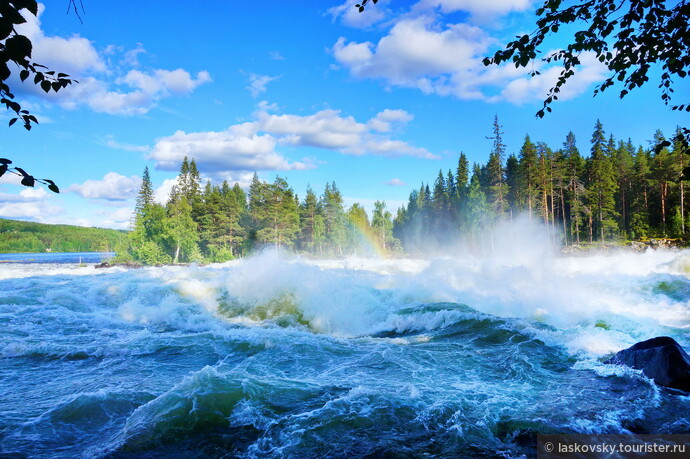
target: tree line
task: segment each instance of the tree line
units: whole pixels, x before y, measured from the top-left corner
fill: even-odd
[[[574,134],[569,132],[560,148],[556,149],[527,135],[518,153],[506,156],[502,128],[496,116],[493,124],[492,147],[487,164],[475,164],[470,168],[466,155],[460,152],[456,170],[440,171],[433,185],[425,184],[410,193],[408,204],[399,209],[394,221],[394,236],[401,240],[406,251],[413,254],[434,247],[441,247],[461,235],[472,245],[484,245],[486,232],[495,222],[525,214],[541,220],[558,234],[564,244],[653,237],[685,237],[687,228],[690,223],[685,196],[683,170],[688,166],[687,149],[677,129],[672,142],[667,141],[660,130],[656,131],[647,148],[607,135],[601,122],[597,119],[590,142],[589,155],[585,157],[579,152]]]
[[[0,253],[37,253],[49,250],[53,252],[106,252],[113,251],[126,237],[126,232],[118,230],[97,228],[90,228],[67,225],[55,225],[4,219],[0,219]]]
[[[226,261],[265,247],[273,247],[322,256],[370,255],[373,249],[378,254],[422,254],[460,240],[474,247],[485,246],[491,228],[499,221],[514,219],[523,214],[540,220],[554,231],[554,243],[577,244],[652,237],[685,237],[690,221],[685,195],[684,169],[688,166],[687,149],[681,140],[668,141],[658,129],[647,147],[633,145],[631,140],[621,140],[607,134],[600,120],[595,123],[587,155],[580,154],[574,133],[569,132],[558,150],[527,135],[518,153],[506,155],[502,128],[496,116],[493,123],[491,151],[486,164],[470,164],[465,154],[460,152],[455,170],[440,171],[433,183],[424,183],[410,194],[408,203],[398,209],[394,218],[383,201],[376,201],[371,220],[362,206],[356,203],[346,209],[342,195],[335,182],[327,184],[319,196],[309,186],[302,201],[284,178],[278,177],[271,183],[260,180],[256,173],[246,193],[238,184],[202,185],[195,161],[184,159],[176,182],[165,205],[155,203],[148,168],[144,170],[142,185],[137,199],[133,227],[126,244],[118,252],[121,259],[153,264],[196,261]]]
[[[208,182],[202,187],[200,176],[194,159],[184,158],[178,177],[165,205],[155,202],[148,167],[144,170],[141,187],[137,197],[131,232],[123,246],[119,248],[117,260],[156,264],[201,261],[223,262],[268,247],[281,248],[323,256],[370,255],[372,251],[389,254],[402,252],[400,241],[393,237],[393,219],[384,202],[377,200],[371,221],[362,205],[355,203],[346,210],[342,195],[335,182],[327,183],[320,197],[309,186],[302,201],[284,178],[278,177],[271,183],[261,180],[256,173],[246,193],[236,182],[232,187],[226,180],[219,186]]]

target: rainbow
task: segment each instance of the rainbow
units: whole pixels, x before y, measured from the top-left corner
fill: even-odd
[[[376,235],[373,229],[369,225],[367,221],[359,221],[355,220],[349,222],[358,242],[357,253],[362,252],[361,255],[376,256],[380,258],[387,258],[390,256],[390,252],[385,249]]]

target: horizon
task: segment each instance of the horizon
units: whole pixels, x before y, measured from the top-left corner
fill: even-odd
[[[496,114],[503,129],[507,155],[519,151],[525,134],[558,150],[571,130],[584,157],[589,155],[589,139],[598,118],[607,134],[646,147],[658,128],[669,138],[683,115],[664,106],[654,80],[620,100],[616,86],[592,98],[593,89],[605,76],[596,62],[586,62],[577,81],[569,82],[565,95],[542,120],[534,117],[551,83],[545,70],[542,78],[528,79],[524,69],[484,67],[480,62],[534,23],[536,3],[529,0],[465,5],[465,11],[450,1],[393,2],[382,0],[359,15],[350,0],[297,8],[280,2],[232,5],[218,1],[194,10],[197,19],[191,24],[187,12],[149,2],[128,6],[89,3],[81,18],[49,5],[21,28],[34,42],[34,60],[69,74],[81,82],[56,94],[46,95],[31,84],[22,85],[14,75],[11,80],[19,101],[29,107],[41,123],[29,132],[19,126],[5,127],[0,154],[37,177],[54,179],[62,191],[56,196],[43,187],[25,188],[10,173],[0,178],[0,218],[128,230],[143,170],[148,166],[158,197],[168,193],[184,156],[196,159],[203,181],[239,183],[246,189],[255,170],[263,181],[284,176],[301,200],[309,184],[319,196],[327,182],[336,181],[348,207],[358,201],[370,214],[375,200],[383,200],[393,213],[422,182],[432,182],[439,170],[455,169],[461,150],[472,163],[485,163],[491,149],[492,121]],[[176,34],[168,30],[186,30],[203,22],[203,33]],[[686,95],[678,86],[674,101]],[[9,113],[0,114],[0,122],[10,121]]]

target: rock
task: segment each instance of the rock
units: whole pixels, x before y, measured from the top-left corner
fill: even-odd
[[[649,340],[637,343],[631,347],[618,352],[615,356],[603,363],[608,364],[619,364],[642,370],[645,375],[654,380],[657,384],[690,392],[690,357],[674,339],[669,337],[657,337]]]
[[[117,266],[122,267],[133,269],[143,268],[142,267],[144,266],[140,264],[135,262],[116,263],[112,263],[112,264],[107,261],[102,262],[102,263],[94,265],[94,268],[98,269],[105,268],[109,268]]]

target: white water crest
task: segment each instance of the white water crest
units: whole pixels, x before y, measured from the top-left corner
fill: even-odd
[[[588,252],[578,256],[561,256],[553,248],[549,232],[527,221],[497,229],[482,254],[458,248],[428,259],[362,258],[323,260],[271,251],[223,264],[132,269],[97,269],[75,265],[0,265],[0,394],[7,412],[0,417],[9,453],[50,457],[58,449],[73,456],[172,454],[178,441],[192,449],[217,440],[218,449],[207,454],[226,454],[225,445],[240,441],[233,455],[248,457],[294,455],[308,450],[313,457],[338,451],[356,456],[396,450],[403,444],[416,444],[411,454],[447,455],[479,444],[477,454],[500,450],[517,457],[526,452],[515,439],[526,432],[625,433],[656,418],[664,431],[681,432],[690,427],[687,397],[668,396],[638,371],[601,363],[612,353],[653,336],[670,335],[687,348],[690,344],[690,250]],[[343,431],[359,437],[343,444]]]

